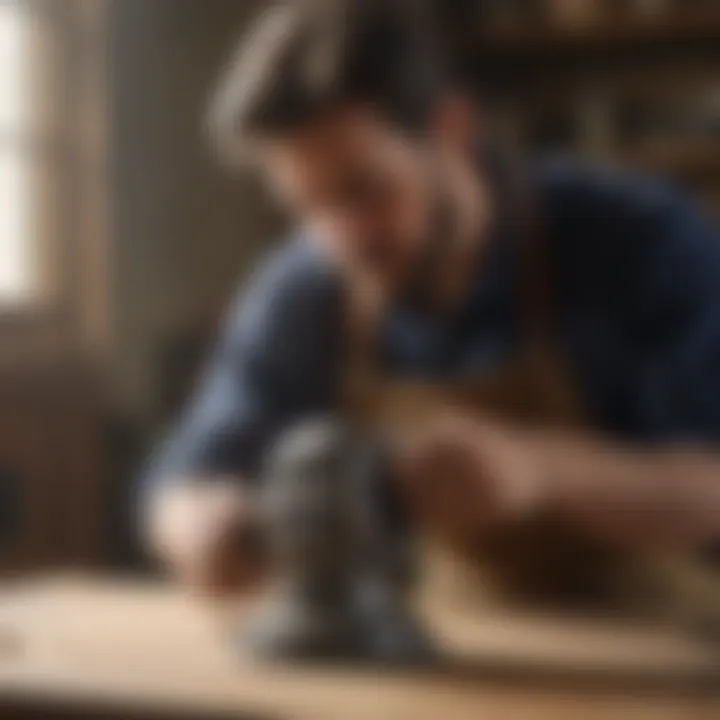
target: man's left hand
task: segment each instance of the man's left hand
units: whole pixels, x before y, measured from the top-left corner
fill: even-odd
[[[546,493],[542,454],[528,434],[484,421],[479,422],[451,414],[419,433],[402,448],[398,475],[402,493],[411,514],[419,524],[444,541],[453,544],[463,543],[488,529],[514,521],[535,511],[544,503]]]

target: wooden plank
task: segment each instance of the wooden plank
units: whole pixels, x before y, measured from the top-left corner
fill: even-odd
[[[635,52],[642,48],[670,45],[716,42],[720,39],[720,14],[716,11],[701,13],[679,13],[656,19],[625,19],[593,22],[576,26],[566,26],[559,23],[540,27],[536,24],[505,30],[496,30],[488,32],[476,32],[468,47],[476,47],[481,54],[491,56],[560,55],[564,53],[577,51],[585,53],[606,52],[629,49]]]
[[[459,717],[525,718],[531,708],[533,718],[577,718],[581,710],[582,718],[709,718],[720,710],[720,699],[705,687],[642,686],[584,683],[581,678],[546,671],[584,668],[587,678],[639,676],[699,677],[718,667],[709,649],[675,636],[619,627],[504,616],[481,618],[436,612],[434,622],[438,635],[461,662],[452,671],[415,674],[367,669],[262,667],[240,661],[231,651],[226,630],[244,609],[215,608],[213,612],[164,588],[121,583],[68,582],[60,580],[19,589],[0,598],[0,709],[4,698],[48,698],[61,703],[98,703],[115,707],[195,710],[199,713],[234,713],[287,718],[412,718]],[[496,672],[524,666],[523,673]],[[479,672],[457,672],[458,667],[473,668]]]

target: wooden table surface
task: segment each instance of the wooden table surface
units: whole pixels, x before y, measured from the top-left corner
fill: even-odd
[[[364,720],[458,718],[585,720],[607,719],[716,720],[720,717],[720,679],[717,652],[671,633],[652,632],[618,625],[430,611],[435,632],[455,661],[445,670],[420,673],[342,669],[272,668],[241,661],[229,650],[228,631],[231,613],[201,606],[166,587],[135,582],[61,578],[29,583],[0,591],[0,717],[47,717],[47,708],[64,708],[58,717],[238,717]],[[81,715],[80,709],[95,707],[106,712]]]

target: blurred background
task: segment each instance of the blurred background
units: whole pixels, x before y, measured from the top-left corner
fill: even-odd
[[[213,156],[203,134],[203,112],[217,72],[249,20],[267,4],[261,0],[0,0],[0,332],[4,333],[0,347],[0,568],[5,574],[63,567],[128,568],[142,565],[132,529],[132,495],[145,455],[176,415],[210,346],[220,314],[235,286],[284,226],[250,173],[228,174]],[[720,214],[720,0],[436,0],[442,32],[467,82],[487,104],[496,134],[510,146],[534,152],[567,152],[666,175],[691,188],[712,213]]]

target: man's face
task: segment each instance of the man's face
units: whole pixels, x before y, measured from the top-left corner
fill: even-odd
[[[316,233],[329,250],[345,264],[369,272],[389,287],[396,287],[406,279],[423,252],[428,241],[437,205],[437,179],[433,167],[431,143],[407,138],[373,112],[349,108],[322,119],[290,137],[273,141],[264,148],[263,160],[273,189],[285,205]]]

